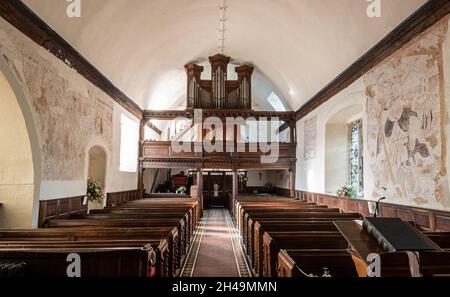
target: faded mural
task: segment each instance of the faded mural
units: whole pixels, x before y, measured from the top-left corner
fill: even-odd
[[[446,142],[447,114],[445,104],[445,90],[443,74],[442,44],[447,35],[448,17],[447,17],[390,57],[390,58],[366,74],[363,79],[366,87],[368,127],[368,147],[374,179],[375,190],[386,186],[390,194],[398,203],[421,206],[436,206],[450,207],[446,162]],[[378,197],[374,192],[374,198]]]
[[[7,62],[24,88],[28,92],[35,117],[42,155],[42,180],[82,180],[84,176],[86,148],[92,136],[99,136],[112,151],[112,130],[113,102],[109,97],[89,82],[80,80],[80,75],[65,65],[57,65],[60,61],[48,58],[53,56],[47,53],[1,20],[0,41],[0,58]]]

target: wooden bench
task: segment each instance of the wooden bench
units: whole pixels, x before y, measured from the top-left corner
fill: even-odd
[[[13,247],[18,249],[27,248],[40,248],[63,247],[71,246],[95,248],[96,247],[119,247],[123,248],[132,247],[145,247],[148,252],[148,261],[154,265],[156,276],[166,276],[173,275],[174,265],[170,260],[171,255],[169,245],[166,239],[172,231],[170,228],[117,229],[83,229],[79,228],[63,229],[56,229],[18,230],[0,230],[0,247],[11,249]]]
[[[345,249],[348,245],[346,241],[339,232],[330,232],[326,231],[318,232],[301,232],[283,232],[281,233],[273,232],[269,234],[266,232],[263,237],[263,263],[262,276],[267,277],[275,277],[277,274],[277,268],[278,252],[282,249]]]
[[[140,247],[113,248],[81,247],[77,244],[74,245],[61,248],[56,247],[42,248],[38,248],[30,247],[18,249],[15,247],[8,248],[0,247],[0,260],[20,262],[25,262],[25,276],[30,277],[67,277],[67,268],[70,263],[67,262],[67,255],[74,253],[80,255],[81,261],[81,277],[147,277],[149,273],[148,252],[144,248]]]
[[[272,221],[258,220],[254,225],[254,232],[253,236],[249,236],[249,238],[253,238],[253,240],[249,240],[249,255],[255,271],[260,275],[262,275],[263,259],[263,237],[266,230],[268,233],[275,232],[292,232],[293,230],[300,231],[331,231],[338,232],[336,228],[332,222],[328,221],[317,222],[297,221]]]
[[[358,277],[358,274],[351,256],[346,249],[328,250],[287,250],[281,249],[278,255],[278,277],[305,277],[316,276],[320,277],[324,275],[325,271],[329,273],[331,277]]]
[[[242,237],[244,241],[248,244],[248,238],[254,234],[254,222],[264,218],[270,218],[278,220],[276,221],[290,220],[294,219],[300,221],[315,221],[313,222],[323,221],[327,222],[339,219],[340,220],[344,220],[348,219],[352,220],[360,218],[360,215],[355,213],[337,213],[329,212],[331,213],[323,212],[291,212],[287,211],[287,212],[260,213],[252,213],[248,216],[252,219],[251,220],[247,220],[241,232]]]

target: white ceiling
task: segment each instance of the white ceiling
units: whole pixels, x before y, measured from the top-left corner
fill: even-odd
[[[271,109],[265,99],[273,89],[284,101],[289,109],[297,109],[422,5],[427,0],[380,0],[382,5],[381,18],[369,18],[365,12],[370,3],[365,0],[227,0],[227,14],[225,54],[231,56],[234,63],[250,62],[256,66],[253,93],[257,109]],[[94,65],[119,88],[144,109],[167,109],[180,107],[184,104],[186,91],[184,65],[189,62],[205,63],[207,57],[219,52],[219,6],[223,0],[81,0],[81,18],[67,18],[65,9],[69,3],[65,0],[23,0],[29,7]]]

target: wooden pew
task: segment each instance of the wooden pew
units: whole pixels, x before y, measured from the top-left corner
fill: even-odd
[[[253,216],[256,214],[264,215],[265,214],[290,213],[303,213],[307,212],[322,213],[340,213],[340,210],[336,208],[318,207],[314,205],[299,204],[293,205],[287,205],[283,204],[279,205],[270,205],[262,207],[258,206],[259,207],[249,206],[243,207],[240,211],[241,213],[239,217],[239,224],[244,231],[247,226],[248,221],[249,217]]]
[[[151,227],[176,227],[172,232],[168,239],[169,249],[169,265],[172,276],[176,274],[176,269],[180,267],[182,259],[181,260],[180,248],[179,233],[184,223],[184,219],[144,219],[140,220],[126,219],[91,219],[64,219],[52,220],[47,223],[49,228],[63,228],[84,227],[107,228],[121,227],[122,228]],[[184,247],[184,242],[180,244]]]
[[[316,276],[320,277],[324,275],[325,269],[328,271],[331,277],[358,277],[353,260],[346,249],[328,250],[287,250],[281,249],[278,255],[278,277],[307,277]]]
[[[36,248],[30,247],[19,249],[15,247],[7,248],[0,247],[0,260],[14,261],[26,263],[25,276],[30,277],[67,277],[67,268],[70,263],[67,262],[67,255],[74,253],[80,255],[81,261],[81,277],[148,277],[148,251],[141,247],[112,248],[80,247],[77,243],[72,246],[61,248],[56,247],[42,248]]]
[[[450,252],[450,232],[425,232],[424,234],[440,247],[445,250],[449,250]]]
[[[277,276],[277,266],[278,254],[281,249],[319,249],[323,250],[330,249],[334,250],[337,249],[344,249],[348,247],[348,245],[345,239],[339,232],[325,231],[318,232],[314,231],[315,232],[285,232],[279,233],[273,232],[269,234],[266,232],[263,237],[263,269],[262,276],[267,277],[273,277]]]
[[[120,228],[116,229],[100,229],[78,228],[61,229],[56,229],[16,230],[0,230],[0,247],[11,248],[23,248],[27,247],[32,248],[44,248],[74,246],[95,248],[96,247],[145,247],[148,252],[148,260],[154,265],[156,276],[168,276],[173,274],[170,259],[169,245],[166,239],[168,234],[172,233],[172,228],[151,228],[129,229]]]
[[[249,255],[255,271],[261,276],[263,272],[262,268],[263,266],[263,236],[265,232],[281,232],[304,231],[331,231],[338,232],[337,229],[331,221],[314,221],[310,222],[302,220],[276,221],[269,221],[262,219],[254,223],[254,231],[253,236],[248,236],[254,240],[249,240]]]
[[[83,276],[145,276],[149,273],[148,268],[149,263],[154,263],[157,275],[164,276],[175,276],[177,268],[181,267],[182,259],[189,245],[198,220],[198,202],[190,199],[164,198],[152,198],[127,202],[116,206],[94,211],[89,215],[72,215],[67,219],[57,219],[44,222],[47,228],[35,230],[0,230],[0,248],[5,260],[14,261],[22,257],[30,263],[31,271],[37,273],[40,263],[64,260],[62,266],[67,265],[63,256],[67,252],[79,251],[90,261],[88,267],[93,267],[92,254],[98,254],[102,260],[100,264],[112,267],[111,274],[104,274],[101,268],[83,272]],[[136,261],[138,255],[142,249],[146,251],[153,251],[155,255],[147,252],[146,263]],[[146,268],[146,275],[134,268],[140,266]],[[131,255],[130,270],[126,270],[128,255]],[[31,256],[26,256],[17,250],[28,250]],[[116,258],[110,261],[107,259],[117,254]],[[51,275],[51,271],[41,273],[43,275]],[[55,275],[62,276],[61,271],[57,271]]]
[[[232,216],[236,223],[239,222],[238,217],[240,209],[243,205],[247,205],[264,203],[266,205],[280,203],[293,203],[316,204],[308,202],[297,200],[291,198],[272,196],[258,196],[256,197],[252,196],[248,197],[244,196],[240,196],[233,200],[233,206],[231,212]]]
[[[309,212],[295,211],[293,212],[289,211],[284,212],[279,212],[265,213],[253,212],[249,213],[249,219],[245,223],[241,232],[244,242],[248,243],[249,242],[248,238],[252,236],[252,231],[254,235],[254,222],[264,218],[271,218],[275,219],[279,221],[284,220],[288,220],[293,219],[307,221],[332,221],[338,219],[348,220],[348,219],[352,220],[360,218],[360,215],[355,213],[348,213],[326,212]]]
[[[137,213],[132,212],[128,213],[100,213],[86,215],[84,214],[78,214],[72,215],[67,219],[89,219],[112,220],[147,220],[147,219],[164,221],[163,220],[177,219],[182,218],[184,222],[180,224],[179,229],[178,243],[177,244],[178,251],[182,257],[185,256],[188,247],[192,239],[193,233],[188,226],[193,224],[188,221],[186,217],[181,217],[184,212],[180,213],[164,212],[165,213],[152,212],[145,212]]]

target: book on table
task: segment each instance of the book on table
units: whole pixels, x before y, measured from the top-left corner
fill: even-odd
[[[365,218],[362,226],[367,230],[383,249],[388,252],[405,251],[430,251],[437,250],[440,248],[413,226],[413,225],[398,218]]]

